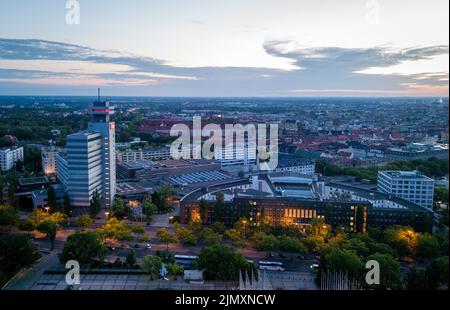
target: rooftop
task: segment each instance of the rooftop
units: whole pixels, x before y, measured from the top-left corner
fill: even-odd
[[[426,176],[422,173],[416,170],[412,171],[397,171],[390,170],[386,171],[379,171],[379,173],[384,174],[392,178],[412,179],[416,179],[419,178],[421,179],[432,180]]]
[[[19,183],[21,186],[28,185],[40,184],[49,182],[48,178],[46,176],[42,176],[42,177],[21,178],[19,181]]]
[[[389,200],[406,207],[411,210],[417,210],[422,211],[426,209],[421,206],[417,204],[398,197],[394,195],[371,190],[364,189],[351,186],[344,184],[330,182],[328,185],[333,187],[351,191],[355,193],[359,196],[366,199],[371,200]],[[391,210],[396,210],[395,208]]]

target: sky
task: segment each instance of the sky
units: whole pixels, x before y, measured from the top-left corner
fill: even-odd
[[[124,1],[102,0],[1,0],[0,5],[0,95],[95,95],[97,87],[101,87],[105,95],[114,96],[272,96],[278,97],[313,96],[448,96],[449,54],[449,4],[448,0],[255,0],[130,0]]]

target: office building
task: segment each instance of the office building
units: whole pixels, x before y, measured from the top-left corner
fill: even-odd
[[[51,177],[56,175],[57,166],[56,163],[56,159],[57,155],[60,150],[53,146],[49,146],[51,147],[42,147],[41,150],[41,158],[42,170],[44,174]]]
[[[8,171],[14,168],[16,162],[25,160],[24,159],[24,152],[23,147],[7,147],[9,148],[4,148],[0,149],[0,165],[1,171]]]
[[[93,105],[91,112],[93,119],[88,125],[88,130],[80,132],[67,136],[67,143],[65,153],[59,153],[56,158],[56,166],[58,178],[65,187],[70,196],[72,205],[78,207],[88,207],[95,191],[99,193],[105,207],[111,206],[114,201],[116,190],[116,166],[115,143],[115,123],[110,120],[110,117],[113,113],[113,108],[109,106],[109,102],[103,101],[99,98]]]
[[[412,202],[431,210],[433,207],[434,185],[434,180],[417,171],[378,171],[377,186],[378,191],[385,193],[392,194],[396,196]]]

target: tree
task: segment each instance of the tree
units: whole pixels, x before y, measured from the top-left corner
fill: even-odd
[[[243,236],[242,236],[241,232],[240,232],[236,229],[233,228],[231,229],[226,230],[224,234],[224,238],[235,242],[238,242],[243,240]]]
[[[365,257],[367,256],[369,252],[369,248],[366,245],[364,241],[357,237],[355,237],[349,240],[348,248],[354,251],[357,255],[361,257]]]
[[[380,267],[380,287],[384,289],[402,289],[402,280],[400,270],[400,265],[391,255],[385,254],[376,253],[368,257],[368,260],[374,260],[378,262]]]
[[[46,234],[46,238],[50,240],[51,244],[51,250],[54,250],[54,248],[58,227],[58,226],[57,222],[53,221],[52,222],[51,218],[40,223],[37,227],[38,231]]]
[[[222,239],[222,236],[218,233],[209,228],[205,228],[202,232],[202,238],[204,241],[206,245],[212,245],[218,243],[220,243]]]
[[[19,230],[28,232],[28,233],[34,230],[35,228],[35,227],[32,222],[28,219],[24,219],[26,220],[21,220],[18,226],[18,228]]]
[[[270,235],[267,234],[261,231],[257,231],[252,237],[252,240],[254,243],[257,249],[265,251],[274,251],[278,249],[278,239],[274,236],[270,234]]]
[[[213,224],[209,226],[211,229],[217,233],[222,234],[226,231],[226,225],[222,222],[214,222]]]
[[[226,222],[226,206],[224,200],[224,195],[222,192],[218,192],[217,194],[216,192],[216,200],[214,208],[214,220],[217,221],[222,222]]]
[[[126,214],[125,210],[124,201],[120,198],[116,198],[111,209],[115,217],[119,218],[123,218]]]
[[[416,251],[419,234],[417,233],[410,227],[393,226],[385,230],[384,234],[384,238],[385,242],[389,245],[394,249],[395,249],[400,256],[413,255]]]
[[[160,257],[156,256],[146,255],[142,260],[141,265],[141,269],[145,272],[149,274],[152,281],[154,276],[158,275],[162,267],[162,261]]]
[[[87,215],[82,215],[76,220],[75,225],[78,227],[82,228],[86,228],[92,225],[93,221],[91,217]]]
[[[440,253],[440,246],[438,240],[433,236],[429,234],[424,234],[426,235],[422,235],[418,238],[416,256],[425,259],[431,259],[437,257]]]
[[[175,264],[175,256],[172,252],[168,251],[161,251],[157,250],[156,252],[156,256],[160,257],[163,263],[168,264]]]
[[[169,243],[175,243],[176,241],[175,235],[165,228],[161,228],[157,230],[156,235],[160,240],[161,243],[165,243],[167,246],[166,250],[168,250],[169,246]]]
[[[0,287],[21,269],[30,266],[40,257],[38,249],[31,243],[29,237],[25,235],[10,235],[0,239]]]
[[[57,210],[57,199],[55,189],[54,190],[53,186],[49,186],[48,191],[47,189],[48,202],[49,212],[52,213],[56,212]]]
[[[150,199],[145,199],[142,203],[142,211],[145,216],[146,216],[147,220],[150,220],[152,217],[157,211],[157,207],[155,204],[154,205]]]
[[[326,255],[324,260],[326,268],[336,271],[341,271],[346,273],[352,278],[356,279],[360,279],[364,270],[364,265],[361,259],[357,256],[355,252],[345,249],[333,248],[330,253]]]
[[[449,279],[449,256],[443,256],[433,260],[426,270],[426,274],[427,288],[432,289],[437,289],[441,285],[448,285]]]
[[[162,212],[167,212],[171,210],[171,206],[169,204],[169,200],[172,196],[176,194],[176,192],[172,185],[168,185],[161,185],[156,193],[159,193],[158,194],[154,196],[152,194],[152,199],[157,206],[159,211]]]
[[[183,270],[184,270],[183,266],[180,266],[176,264],[170,263],[167,265],[167,269],[170,275],[175,276],[175,277],[183,274]]]
[[[131,229],[134,234],[136,234],[141,235],[145,233],[145,230],[143,226],[139,224],[135,224],[131,226]]]
[[[216,244],[214,245],[203,248],[199,256],[198,263],[199,268],[204,270],[205,278],[213,280],[223,280],[227,281],[229,280],[236,281],[239,277],[239,271],[245,272],[251,269],[253,269],[242,254],[238,253],[235,249],[227,245]]]
[[[76,260],[80,263],[91,263],[95,259],[102,259],[106,253],[106,249],[102,244],[100,236],[95,232],[87,232],[83,233],[76,233],[68,237],[64,245],[63,251],[60,255],[60,260],[63,264],[70,260]]]
[[[92,218],[95,218],[100,211],[101,209],[101,202],[98,190],[95,190],[92,198],[90,202],[90,209],[89,211]]]
[[[7,205],[0,205],[0,226],[9,226],[9,227],[13,226],[17,224],[19,220],[19,215],[17,211],[13,206]]]
[[[130,225],[113,217],[112,217],[101,227],[97,229],[97,231],[102,239],[127,240],[133,240],[132,231]]]
[[[307,251],[306,247],[302,244],[298,238],[286,236],[281,236],[279,239],[279,249],[282,251],[286,252],[291,253],[291,259],[293,258],[293,254],[296,253],[301,253],[299,254],[307,253]]]
[[[70,197],[67,192],[66,194],[65,192],[63,203],[63,213],[67,215],[68,216],[70,216],[72,211],[72,207]]]
[[[196,245],[198,240],[191,229],[179,226],[178,228],[177,226],[175,233],[176,239],[180,242],[184,244],[192,245]]]
[[[199,211],[202,225],[203,223],[204,225],[207,221],[207,215],[208,203],[205,199],[201,199],[199,203]]]
[[[135,250],[131,250],[128,254],[126,258],[126,264],[130,266],[134,266],[136,263],[136,254]]]

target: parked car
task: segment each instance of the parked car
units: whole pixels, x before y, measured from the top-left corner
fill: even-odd
[[[147,243],[146,247],[147,249],[151,249],[152,248],[151,244]]]

